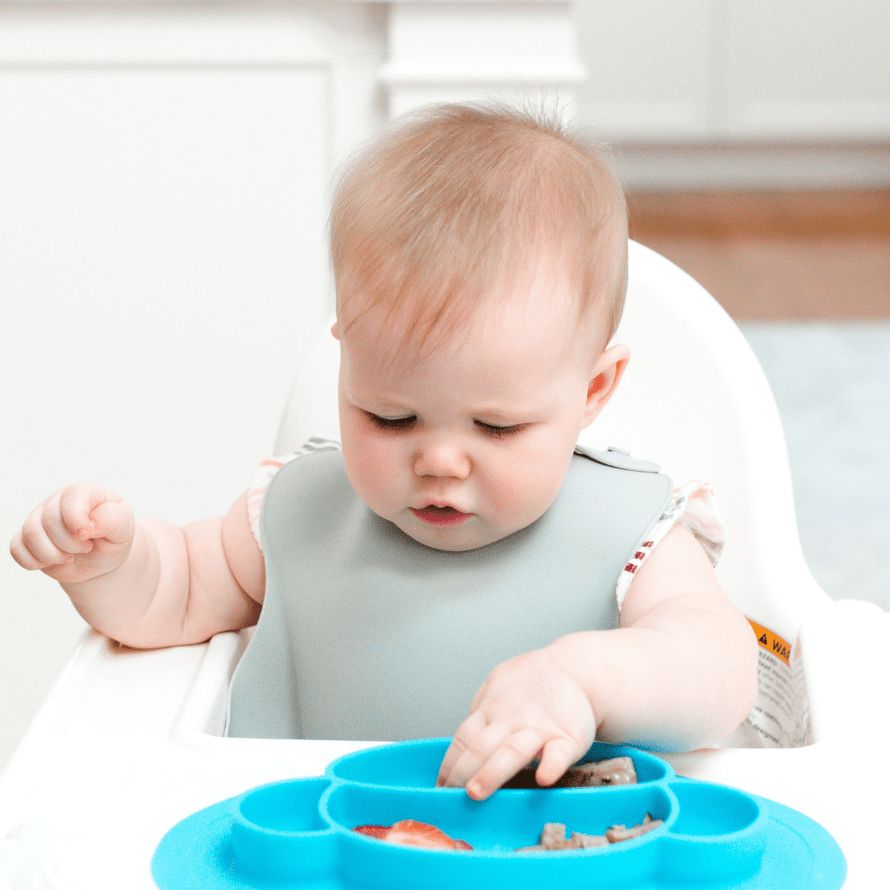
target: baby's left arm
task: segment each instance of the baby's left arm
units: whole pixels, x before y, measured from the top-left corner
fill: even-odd
[[[757,642],[750,625],[720,588],[706,554],[688,530],[676,525],[646,559],[634,578],[623,605],[619,629],[607,631],[583,631],[560,638],[547,647],[506,661],[494,669],[472,703],[470,716],[459,726],[439,773],[439,785],[465,786],[471,797],[484,799],[536,756],[541,760],[535,776],[540,785],[549,785],[585,753],[594,739],[669,750],[690,750],[718,743],[746,718],[755,701],[757,677]]]

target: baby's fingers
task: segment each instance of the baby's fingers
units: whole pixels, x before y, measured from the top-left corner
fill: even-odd
[[[541,749],[542,739],[539,731],[529,728],[525,728],[511,733],[504,739],[466,783],[466,790],[469,796],[477,800],[486,799],[534,758]]]
[[[39,570],[54,565],[60,565],[72,560],[73,556],[62,551],[55,547],[42,530],[37,533],[29,532],[27,523],[13,538],[10,544],[10,554],[19,565],[28,570]]]
[[[77,556],[93,552],[95,539],[104,539],[113,544],[124,543],[133,537],[135,522],[129,507],[110,491],[91,485],[78,484],[62,489],[49,497],[30,514],[10,545],[10,553],[21,566],[30,570],[44,569],[71,564]]]
[[[65,525],[80,542],[87,542],[97,539],[104,539],[114,544],[124,543],[132,538],[135,530],[135,521],[131,509],[116,495],[105,489],[91,487],[83,489],[72,486],[63,493],[60,504],[62,517]]]
[[[535,776],[537,783],[542,786],[549,786],[561,778],[568,768],[574,764],[584,753],[576,744],[564,737],[554,737],[545,744]]]
[[[10,551],[14,559],[26,569],[41,569],[71,562],[75,555],[84,549],[84,543],[78,540],[65,525],[61,517],[59,506],[61,492],[57,492],[41,504],[30,514],[10,545]]]
[[[484,759],[489,752],[488,744],[482,734],[487,728],[487,721],[481,711],[475,711],[463,722],[456,732],[441,764],[437,780],[437,787],[462,787],[475,768],[466,771],[467,765],[474,760]],[[499,736],[492,740],[496,745],[506,734],[506,730],[502,730]]]
[[[535,730],[528,728],[513,731],[508,724],[496,721],[475,732],[470,725],[479,712],[477,712],[461,726],[443,763],[438,784],[450,787],[465,787],[468,795],[478,800],[485,799],[535,757],[542,745],[541,735]]]

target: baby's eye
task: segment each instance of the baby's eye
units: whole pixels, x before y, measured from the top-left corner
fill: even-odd
[[[385,430],[400,431],[410,429],[415,423],[417,419],[415,415],[397,418],[387,418],[376,415],[370,412],[366,412],[368,417],[373,424],[379,428]]]
[[[525,429],[529,425],[525,424],[519,424],[507,426],[499,426],[490,424],[477,420],[474,422],[477,428],[487,435],[496,438],[501,438],[517,434]]]

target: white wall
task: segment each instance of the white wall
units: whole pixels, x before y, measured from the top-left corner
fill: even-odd
[[[376,121],[380,108],[374,73],[380,63],[385,35],[379,9],[370,4],[0,4],[0,375],[1,537],[8,542],[32,508],[59,486],[83,479],[109,486],[131,501],[136,513],[184,522],[225,511],[246,486],[254,467],[271,449],[280,412],[307,344],[315,337],[325,312],[328,280],[324,235],[328,183],[337,156]],[[0,767],[4,763],[83,627],[60,588],[41,574],[26,574],[6,555],[0,561],[6,644],[0,648]]]

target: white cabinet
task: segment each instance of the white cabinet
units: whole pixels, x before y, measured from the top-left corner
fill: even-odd
[[[884,0],[852,0],[843,4],[832,0],[792,0],[749,2],[732,0],[726,15],[725,124],[728,135],[750,138],[865,140],[890,138],[890,4]]]
[[[621,0],[577,0],[581,54],[591,76],[579,94],[579,116],[613,140],[665,143],[688,141],[756,142],[775,141],[870,141],[890,139],[890,4],[883,0],[726,0]]]
[[[592,125],[607,138],[615,140],[655,140],[662,141],[706,136],[710,125],[712,68],[710,55],[711,29],[708,0],[674,0],[668,3],[649,0],[580,0],[576,5],[579,23],[579,45],[589,73],[588,80],[579,92],[579,117]]]
[[[571,0],[390,0],[388,14],[388,58],[379,75],[387,93],[389,112],[394,116],[416,105],[430,102],[471,100],[480,96],[540,100],[559,103],[567,114],[573,114],[576,90],[586,78],[586,71],[579,58],[575,9]]]

